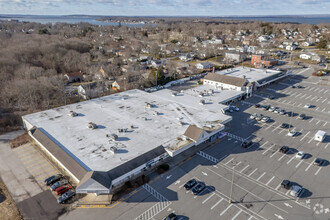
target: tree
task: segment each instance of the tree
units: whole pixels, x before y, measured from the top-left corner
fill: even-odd
[[[316,44],[316,47],[319,49],[325,49],[327,46],[327,41],[325,39],[321,38],[319,43]]]

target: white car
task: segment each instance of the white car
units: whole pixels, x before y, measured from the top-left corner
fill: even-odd
[[[252,116],[251,114],[249,118],[251,119],[255,119],[258,115],[257,113],[253,113]]]
[[[305,155],[303,151],[299,151],[296,155],[296,158],[299,159],[303,159],[303,158]]]
[[[239,111],[239,108],[236,106],[230,106],[230,108],[231,108],[235,111]]]
[[[267,122],[271,119],[267,116],[266,116],[262,118],[261,121],[266,123]]]
[[[305,104],[304,108],[311,108],[311,104]]]
[[[275,109],[275,107],[270,107],[268,110],[268,111],[273,112]]]
[[[291,137],[295,136],[297,132],[294,130],[290,130],[288,134],[287,135]]]
[[[300,193],[301,195],[303,191],[303,188],[297,185],[293,185],[290,192],[290,195],[295,197],[299,197]]]

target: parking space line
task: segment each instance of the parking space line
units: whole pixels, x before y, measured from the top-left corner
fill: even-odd
[[[236,215],[230,220],[235,220],[238,215],[242,212],[241,208],[237,214],[236,212]]]
[[[271,131],[273,132],[281,126],[279,125],[274,129]]]
[[[241,173],[250,166],[248,164],[247,166],[243,168],[240,172]]]
[[[277,160],[280,161],[284,156],[285,158],[286,154],[284,154]]]
[[[276,177],[274,176],[265,184],[267,185]]]
[[[224,155],[223,157],[218,160],[220,162],[221,161],[229,155]]]
[[[310,123],[315,119],[313,118],[308,122]]]
[[[305,170],[306,171],[308,171],[311,166],[312,166],[313,162],[313,160]]]
[[[294,159],[293,155],[291,158],[287,163],[288,164]]]
[[[321,143],[319,142],[315,145],[317,146]]]
[[[227,162],[224,164],[226,165],[231,162],[234,158],[232,158]]]
[[[257,167],[255,170],[251,172],[248,176],[249,178],[256,170],[257,172]]]
[[[222,198],[212,206],[211,209],[212,211],[222,200],[223,202],[223,198]]]
[[[280,134],[286,129],[281,129],[279,133],[277,134]]]
[[[237,166],[242,163],[241,162],[241,161],[238,162],[238,163],[233,166]]]
[[[301,139],[300,141],[302,141],[310,132],[309,130]]]
[[[326,149],[330,143],[328,143],[324,148]]]
[[[268,148],[262,153],[263,155],[269,150],[275,146],[275,144],[272,145],[272,146]]]
[[[309,141],[308,143],[310,143],[314,138],[313,136]]]
[[[316,96],[315,96],[310,100],[312,101],[318,97]]]
[[[231,203],[227,208],[220,213],[220,217],[221,216],[233,205]]]
[[[316,171],[315,175],[317,175],[320,171],[322,167],[318,167],[320,168]]]
[[[323,103],[328,99],[326,98],[321,102]]]
[[[304,94],[304,95],[299,98],[302,98],[304,97],[308,94]]]
[[[215,195],[215,193],[212,193],[211,195],[202,202],[202,204],[206,203],[209,199]]]
[[[265,172],[256,180],[258,181],[267,173]]]
[[[273,123],[264,130],[267,130],[275,124],[277,122],[275,122]]]
[[[327,109],[325,108],[322,110],[321,111],[323,112]]]
[[[296,166],[297,169],[301,164],[303,162],[302,158],[301,160]]]
[[[281,184],[280,184],[274,189],[277,190],[281,187]]]
[[[301,102],[300,104],[296,107],[300,107],[301,106]]]
[[[326,90],[325,89],[324,94],[328,92],[328,90]]]
[[[321,92],[325,89],[323,87],[319,92]]]
[[[316,111],[320,108],[318,107],[314,110]]]

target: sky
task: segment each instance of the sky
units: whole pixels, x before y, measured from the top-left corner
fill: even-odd
[[[330,0],[0,0],[0,14],[21,14],[44,15],[70,15],[74,14],[101,15],[144,16],[219,16],[242,15],[292,15],[315,14],[330,14]]]

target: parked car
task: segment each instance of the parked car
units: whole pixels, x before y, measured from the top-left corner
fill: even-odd
[[[255,120],[260,121],[263,117],[263,115],[259,114],[261,115],[258,115],[256,118],[255,116]]]
[[[299,85],[297,85],[297,88],[303,88],[303,86]]]
[[[257,113],[252,113],[254,114],[251,114],[249,118],[251,119],[255,119],[258,115]]]
[[[240,145],[244,148],[247,148],[252,145],[252,141],[248,140],[250,141],[246,140]]]
[[[57,195],[61,195],[68,191],[68,190],[72,189],[72,186],[70,184],[66,184],[68,185],[61,186],[55,190],[55,192]]]
[[[272,106],[268,105],[264,105],[263,108],[265,110],[267,110]]]
[[[302,151],[300,151],[296,154],[296,158],[299,159],[303,159],[305,155],[306,154]]]
[[[271,117],[266,116],[262,117],[261,121],[266,123],[267,122],[271,119],[269,118]]]
[[[287,114],[286,115],[289,117],[294,116],[294,113],[290,111],[285,113]]]
[[[203,189],[205,189],[206,186],[205,185],[203,182],[198,182],[192,189],[193,194],[196,195],[200,193]]]
[[[286,123],[282,123],[280,127],[283,128],[289,128],[290,126],[290,125]]]
[[[307,103],[308,104],[305,104],[304,108],[311,108],[311,104]]]
[[[306,116],[305,114],[300,114],[297,118],[297,119],[304,120]]]
[[[268,110],[268,111],[273,112],[275,112],[273,111],[277,108],[275,107],[270,107]]]
[[[283,180],[281,184],[281,186],[285,188],[286,189],[290,189],[292,185],[292,182],[288,180]]]
[[[320,158],[316,158],[314,162],[313,163],[314,165],[321,166],[324,164],[325,160]]]
[[[59,187],[64,185],[67,184],[68,184],[68,180],[64,179],[59,181],[58,181],[51,185],[50,189],[53,191]]]
[[[275,108],[274,113],[280,113],[281,110],[279,108]]]
[[[259,108],[260,106],[260,104],[255,104],[254,106],[255,108]]]
[[[299,197],[303,192],[303,188],[302,187],[297,185],[293,185],[291,188],[290,195],[295,197]]]
[[[282,115],[284,115],[286,113],[285,110],[280,110],[279,114]]]
[[[236,106],[230,106],[231,110],[232,108],[233,110],[238,112],[239,110],[240,109]]]
[[[58,174],[51,176],[46,179],[45,179],[44,183],[46,184],[44,185],[51,185],[56,182],[60,180],[63,176],[62,174]]]
[[[186,183],[184,186],[185,189],[188,190],[189,190],[197,184],[197,181],[194,179],[192,179],[187,182]]]
[[[279,150],[279,152],[285,153],[288,152],[289,148],[288,146],[282,146]]]
[[[177,215],[175,213],[171,213],[165,218],[163,219],[166,220],[176,220],[177,219]]]
[[[57,202],[61,204],[66,202],[75,195],[75,192],[73,190],[69,190],[62,195],[62,196],[57,199]]]
[[[296,86],[294,85],[292,85],[291,88],[296,88]]]
[[[291,129],[287,135],[291,137],[295,136],[297,133],[293,128],[292,131]]]
[[[273,96],[269,96],[269,99],[273,100],[275,97]]]

